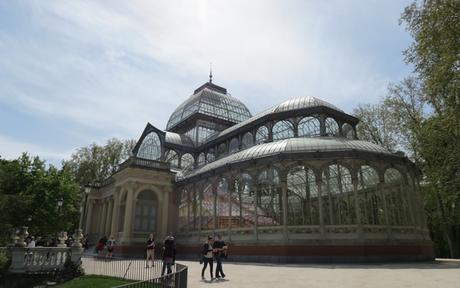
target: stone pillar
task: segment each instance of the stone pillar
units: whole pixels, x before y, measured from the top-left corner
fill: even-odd
[[[125,243],[129,243],[131,241],[132,233],[133,212],[134,196],[134,190],[132,186],[133,185],[128,185],[127,190],[127,195],[125,208],[123,236],[122,237],[121,242]]]
[[[168,233],[173,231],[167,231],[168,227],[168,221],[169,219],[168,214],[168,210],[170,198],[170,194],[171,192],[169,189],[163,188],[164,193],[163,193],[157,198],[158,202],[157,209],[160,205],[160,203],[162,204],[161,211],[162,215],[161,220],[161,228],[159,231],[161,239],[165,238],[167,234]]]
[[[106,236],[105,233],[105,224],[107,212],[107,202],[104,198],[104,200],[102,200],[102,211],[100,217],[100,222],[99,229],[101,236]]]
[[[104,233],[109,237],[111,236],[111,222],[113,211],[113,199],[110,199],[109,197],[108,203],[108,207],[106,217],[105,225],[105,229]]]
[[[90,234],[92,231],[91,226],[92,220],[93,208],[94,204],[92,199],[88,199],[87,202],[87,216],[86,220],[85,229],[84,227],[85,234]]]
[[[120,196],[118,191],[115,191],[113,197],[113,205],[112,212],[111,223],[110,234],[116,238],[118,237],[118,228],[119,210],[119,206]]]

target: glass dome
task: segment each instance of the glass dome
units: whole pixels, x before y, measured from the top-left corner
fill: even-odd
[[[238,123],[250,118],[252,116],[249,110],[242,102],[226,93],[226,89],[208,82],[199,88],[184,102],[173,112],[167,124],[166,130],[170,130],[188,118],[198,113],[206,115],[233,123]]]

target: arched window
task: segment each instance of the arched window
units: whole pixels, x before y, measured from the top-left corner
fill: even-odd
[[[273,135],[273,140],[280,140],[294,137],[294,132],[292,123],[286,120],[282,120],[277,122],[276,123],[273,127],[272,131]]]
[[[384,225],[385,223],[384,206],[383,199],[378,186],[379,182],[379,177],[378,173],[375,169],[367,165],[363,165],[365,166],[361,166],[357,173],[358,187],[358,192],[357,190],[359,207],[360,216],[362,224],[377,225]]]
[[[323,188],[322,195],[324,223],[326,224],[339,225],[350,224],[354,224],[356,219],[355,215],[353,195],[353,188],[350,171],[345,167],[338,164],[331,164],[323,170],[322,177]]]
[[[206,164],[205,154],[203,152],[201,153],[200,153],[197,159],[197,166],[202,166]]]
[[[256,133],[256,144],[260,144],[265,142],[268,141],[269,137],[269,132],[267,127],[266,126],[262,126],[260,127],[259,127]]]
[[[355,132],[353,128],[349,123],[346,123],[342,125],[342,132],[343,136],[349,139],[355,139]]]
[[[192,155],[188,153],[187,153],[183,155],[182,154],[181,161],[181,167],[183,171],[188,171],[193,169],[194,167],[194,159]]]
[[[255,224],[254,201],[255,195],[253,182],[252,177],[248,174],[244,173],[239,175],[234,182],[229,184],[234,185],[234,193],[231,194],[231,200],[232,204],[231,211],[231,223],[232,227],[251,227]]]
[[[254,145],[253,140],[253,134],[250,132],[246,132],[248,133],[245,133],[242,139],[242,149],[246,149],[252,147]]]
[[[209,149],[208,154],[207,152],[206,159],[207,163],[209,163],[215,161],[215,154],[214,149]]]
[[[233,153],[239,150],[239,142],[237,138],[233,138],[230,142],[229,147],[229,153]]]
[[[288,202],[288,206],[287,225],[319,225],[319,220],[318,191],[314,172],[310,169],[304,166],[298,166],[291,169],[290,170],[287,176]]]
[[[176,168],[179,166],[179,157],[176,151],[172,150],[170,150],[166,153],[165,160],[166,162],[170,163],[171,167]]]
[[[150,132],[142,141],[137,153],[137,157],[145,159],[154,160],[158,160],[161,156],[161,143],[160,138],[157,133],[153,132]]]
[[[319,136],[321,135],[320,122],[318,118],[309,116],[304,118],[299,122],[298,127],[298,133],[299,137],[304,137]]]
[[[136,203],[135,216],[134,232],[145,232],[156,233],[157,204],[158,205],[156,197],[153,191],[146,190],[139,193]]]
[[[227,151],[227,145],[225,143],[221,143],[218,147],[218,158],[221,158],[227,155],[228,154]]]
[[[338,135],[339,131],[339,127],[336,121],[332,118],[328,117],[325,121],[326,134],[329,136],[334,136]]]
[[[281,197],[281,189],[279,183],[279,178],[278,173],[275,169],[271,168],[262,171],[258,177],[258,184],[257,199],[257,223],[259,226],[274,225],[282,225],[281,204],[282,206]]]
[[[394,168],[390,168],[385,171],[384,176],[384,182],[385,198],[388,210],[388,220],[390,225],[406,225],[411,223],[411,216],[408,207],[409,206],[406,191],[410,188],[406,186],[403,176],[400,171]]]

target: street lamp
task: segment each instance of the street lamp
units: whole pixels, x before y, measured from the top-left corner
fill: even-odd
[[[59,200],[58,198],[57,204],[59,211],[62,206],[63,204],[63,200],[62,196]]]

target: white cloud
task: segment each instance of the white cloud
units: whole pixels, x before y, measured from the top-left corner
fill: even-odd
[[[39,156],[42,160],[46,160],[47,162],[56,166],[60,165],[62,159],[68,158],[72,151],[66,150],[54,150],[27,142],[22,142],[12,138],[6,136],[0,135],[1,151],[0,158],[7,159],[17,159],[24,151],[32,156]]]
[[[290,98],[309,95],[324,99],[348,111],[359,102],[372,102],[382,95],[392,76],[383,68],[385,61],[376,56],[376,52],[358,48],[356,42],[360,35],[353,34],[353,29],[370,28],[354,22],[374,17],[368,25],[396,26],[400,11],[382,2],[342,1],[183,1],[128,1],[124,2],[88,1],[37,1],[23,9],[30,9],[31,22],[44,37],[10,35],[0,30],[0,52],[9,56],[0,58],[0,66],[7,71],[8,79],[0,79],[0,88],[9,93],[0,93],[0,100],[19,105],[30,113],[78,123],[101,134],[99,140],[115,134],[124,137],[137,137],[147,121],[164,129],[169,114],[198,86],[206,80],[209,62],[213,62],[215,83],[225,86],[234,95],[246,103],[254,113]]]

